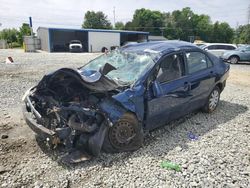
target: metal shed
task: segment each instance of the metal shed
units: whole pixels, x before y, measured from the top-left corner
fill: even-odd
[[[37,31],[38,38],[40,38],[41,42],[41,49],[45,51],[52,52],[69,52],[69,44],[71,40],[78,40],[82,42],[84,52],[100,52],[103,47],[105,47],[109,49],[113,46],[121,46],[129,42],[136,42],[147,41],[149,33],[147,32],[132,31],[114,30],[90,29],[77,29],[55,28],[51,28],[39,27]]]

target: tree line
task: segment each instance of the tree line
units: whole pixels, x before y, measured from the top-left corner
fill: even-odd
[[[18,47],[22,46],[23,42],[23,36],[27,36],[31,35],[31,30],[28,23],[23,23],[21,27],[18,29],[13,28],[9,29],[4,29],[1,31],[0,32],[0,39],[2,39],[6,40],[8,45],[12,48],[13,47]]]
[[[241,26],[235,30],[231,28],[229,24],[225,22],[218,22],[212,23],[210,16],[203,14],[196,14],[188,7],[181,10],[176,10],[172,12],[163,12],[146,9],[143,8],[135,10],[132,21],[130,21],[124,24],[123,22],[116,22],[114,28],[105,14],[102,12],[87,11],[85,15],[83,24],[82,25],[83,28],[104,29],[113,29],[126,30],[143,31],[150,32],[151,35],[161,35],[169,39],[178,39],[188,41],[197,39],[198,40],[202,40],[207,42],[234,43],[243,43],[250,44],[250,24]]]
[[[172,12],[163,12],[146,9],[143,8],[135,10],[132,20],[125,23],[121,22],[116,22],[114,27],[108,19],[107,15],[100,11],[96,12],[92,11],[86,11],[82,28],[99,29],[113,29],[124,30],[141,31],[150,32],[151,35],[161,35],[169,39],[178,39],[186,41],[201,40],[206,42],[223,43],[250,44],[250,24],[239,26],[235,31],[227,22],[218,22],[212,23],[211,19],[208,15],[202,14],[196,14],[188,7],[181,10],[176,10]],[[5,39],[10,47],[22,46],[23,40],[23,36],[32,34],[28,23],[23,23],[19,29],[11,28],[13,29],[3,29],[0,33],[0,39]]]

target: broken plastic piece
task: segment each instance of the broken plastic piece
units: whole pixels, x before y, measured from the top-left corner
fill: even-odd
[[[62,158],[62,162],[67,163],[72,163],[70,164],[77,163],[85,161],[90,160],[92,157],[86,153],[85,153],[81,151],[77,150],[67,155]]]
[[[12,57],[7,57],[6,60],[6,64],[13,63],[14,63],[14,61]]]
[[[190,140],[198,140],[198,136],[197,136],[191,132],[189,132],[188,136]]]
[[[182,171],[181,170],[181,169],[180,165],[179,165],[175,163],[173,163],[169,161],[164,161],[161,163],[161,167],[167,169],[174,170],[178,172]]]

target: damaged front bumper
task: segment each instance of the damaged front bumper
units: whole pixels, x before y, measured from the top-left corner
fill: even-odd
[[[27,124],[39,137],[53,145],[55,147],[59,144],[63,144],[68,147],[68,146],[72,147],[73,145],[74,139],[72,139],[72,135],[75,136],[75,130],[71,127],[57,128],[54,130],[49,129],[42,125],[43,118],[41,114],[38,112],[34,106],[31,96],[34,93],[35,87],[28,90],[23,97],[23,101],[22,108],[24,118]],[[78,145],[83,147],[79,148],[83,151],[96,156],[100,153],[105,137],[108,127],[108,126],[112,124],[109,120],[104,120],[102,124],[100,125],[99,129],[89,136],[87,142],[85,138],[80,139],[80,140],[84,140],[84,144],[78,144]],[[88,156],[87,159],[91,159]]]

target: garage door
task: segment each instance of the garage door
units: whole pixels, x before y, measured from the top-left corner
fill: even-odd
[[[88,32],[89,42],[89,52],[100,52],[103,47],[110,49],[111,46],[120,46],[120,33],[101,32]]]

